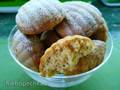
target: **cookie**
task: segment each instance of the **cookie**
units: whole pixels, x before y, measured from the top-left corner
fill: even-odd
[[[107,24],[105,28],[104,24],[105,26],[105,21],[103,17],[102,16],[101,12],[94,6],[90,4],[80,1],[70,1],[63,3],[63,6],[67,13],[66,12],[66,16],[64,20],[59,24],[55,27],[56,30],[61,37],[64,37],[70,35],[80,35],[90,37],[97,35],[95,36],[100,38],[93,38],[96,39],[106,41],[107,37],[106,34],[108,30],[107,26]],[[105,36],[102,36],[103,35]],[[103,37],[105,38],[102,38]]]
[[[38,72],[38,67],[40,63],[40,58],[43,54],[45,50],[44,45],[41,41],[40,39],[40,35],[36,35],[32,36],[22,34],[19,30],[17,30],[13,37],[12,44],[13,51],[16,57],[20,62],[21,63],[30,69],[31,69]]]
[[[38,34],[39,34],[44,31],[52,30],[53,26],[54,27],[62,21],[65,16],[64,15],[64,9],[63,11],[61,3],[57,0],[53,1],[54,0],[30,0],[21,7],[20,8],[18,11],[17,15],[16,16],[16,23],[19,29],[19,31],[20,29],[22,33],[31,35]]]
[[[54,74],[63,73],[63,74],[68,70],[72,71],[75,65],[79,62],[79,58],[87,55],[95,48],[95,45],[92,40],[87,37],[82,36],[78,35],[73,35],[75,36],[66,36],[66,37],[61,39],[54,43],[46,50],[44,54],[41,58],[40,60],[41,62],[39,68],[40,72],[42,76],[53,76]]]
[[[89,71],[90,70],[96,67],[100,64],[101,64],[104,59],[105,51],[106,50],[105,47],[105,43],[102,41],[98,40],[94,40],[94,42],[96,46],[94,50],[89,54],[80,58],[79,57],[79,62],[77,63],[72,71],[68,70],[65,72],[65,75],[74,75]]]

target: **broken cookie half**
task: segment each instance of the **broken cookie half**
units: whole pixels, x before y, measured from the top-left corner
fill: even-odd
[[[52,76],[56,74],[61,74],[61,73],[66,75],[70,73],[66,73],[69,72],[74,72],[76,65],[78,65],[79,61],[79,59],[91,53],[96,47],[96,46],[92,40],[90,38],[78,35],[73,35],[75,36],[66,36],[66,37],[59,40],[53,44],[46,50],[44,54],[41,58],[40,60],[40,64],[39,69],[42,76],[46,76],[48,77]]]

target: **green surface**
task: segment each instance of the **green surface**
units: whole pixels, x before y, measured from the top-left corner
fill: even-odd
[[[93,3],[99,8],[106,20],[108,24],[110,31],[112,35],[114,44],[114,48],[111,56],[107,63],[94,74],[90,79],[83,83],[78,85],[67,88],[64,90],[120,90],[120,18],[120,8],[110,8],[106,7],[101,4],[97,2]],[[10,55],[8,51],[7,44],[7,38],[10,31],[15,24],[15,19],[14,21],[15,14],[0,14],[0,52],[0,58],[1,56],[0,63],[0,90],[58,90],[55,88],[53,89],[53,88],[41,85],[37,85],[39,84],[33,80],[28,76],[22,70],[14,61]],[[16,83],[16,82],[20,84],[21,83],[23,84],[21,85],[11,85],[12,83]],[[35,83],[31,85],[26,85],[23,83]],[[11,83],[10,85],[8,84]]]
[[[15,6],[20,6],[26,2],[30,0],[0,0],[0,7],[4,7]],[[72,0],[59,0],[63,2],[66,1],[74,1]],[[92,0],[80,0],[83,1],[90,2]]]
[[[0,7],[6,6],[4,7],[13,6],[20,6],[26,2],[27,1],[29,0],[0,0]]]

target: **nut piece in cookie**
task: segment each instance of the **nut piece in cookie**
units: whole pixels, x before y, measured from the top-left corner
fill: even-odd
[[[41,62],[39,68],[40,72],[42,76],[53,76],[53,75],[61,73],[66,74],[67,71],[71,71],[71,73],[74,69],[74,68],[79,61],[79,57],[80,58],[89,54],[90,54],[93,49],[95,49],[95,45],[93,41],[87,37],[82,36],[78,35],[73,35],[75,36],[66,36],[66,37],[59,40],[53,44],[46,50],[44,54],[41,58],[40,60]]]

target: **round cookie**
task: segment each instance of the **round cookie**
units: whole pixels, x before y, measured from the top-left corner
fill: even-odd
[[[50,30],[63,20],[64,16],[65,18],[64,13],[64,11],[63,11],[61,3],[57,0],[53,1],[54,0],[31,0],[29,1],[22,6],[18,11],[17,15],[16,16],[16,22],[19,29],[19,31],[20,29],[22,33],[31,35],[36,34],[40,34],[41,32]]]
[[[101,27],[104,27],[104,24],[105,22],[99,10],[95,7],[90,4],[84,2],[78,1],[73,1],[69,2],[70,1],[63,3],[64,9],[65,9],[67,13],[66,14],[66,18],[59,24],[55,27],[56,30],[61,37],[64,37],[68,35],[81,35],[89,37],[93,35],[94,33],[98,31],[99,33],[101,30]],[[102,28],[102,31],[104,31],[104,32],[100,32],[102,33],[103,36],[104,34],[104,42],[107,38],[105,31],[106,33],[107,32],[107,28]],[[102,39],[100,38],[99,38],[100,40]]]
[[[78,35],[73,35],[75,36],[66,36],[66,37],[59,40],[53,44],[47,49],[46,50],[44,54],[41,58],[40,60],[41,62],[39,68],[40,72],[42,76],[53,76],[54,74],[63,73],[65,74],[69,69],[71,72],[74,68],[74,67],[78,62],[80,57],[82,57],[88,55],[95,47],[95,45],[92,40],[87,37],[82,36]]]
[[[17,30],[14,36],[12,41],[12,45],[13,51],[15,55],[22,64],[31,69],[35,71],[38,71],[38,67],[40,63],[40,57],[43,55],[44,51],[44,46],[40,39],[40,35],[36,35],[30,36],[22,34],[19,30]]]

